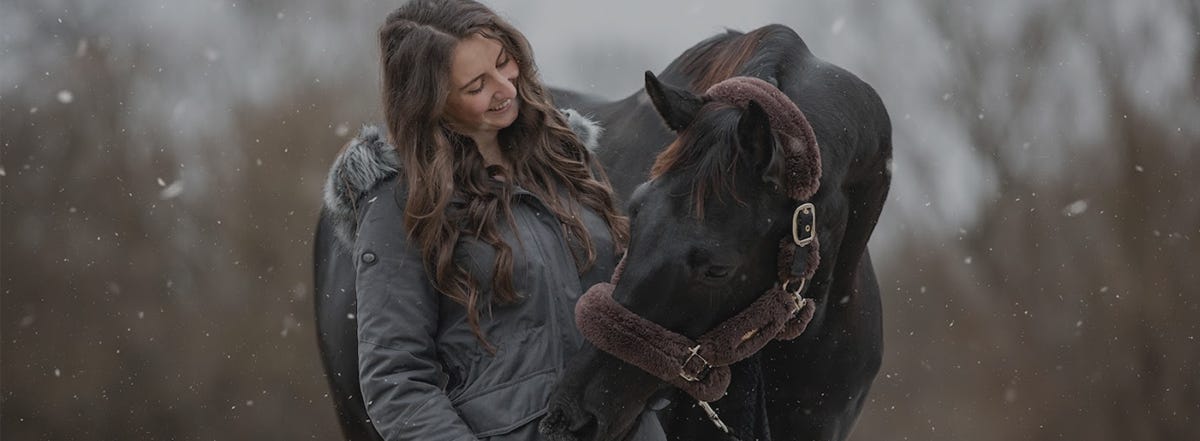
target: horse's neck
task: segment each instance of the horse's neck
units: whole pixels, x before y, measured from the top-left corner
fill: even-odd
[[[674,136],[666,127],[644,93],[640,91],[624,99],[607,104],[598,108],[596,114],[602,121],[606,128],[598,154],[599,159],[603,163],[611,181],[615,192],[622,203],[627,201],[634,189],[648,179],[650,169],[659,153],[670,143]]]
[[[639,89],[630,95],[617,101],[590,103],[592,112],[606,129],[598,155],[607,170],[615,191],[622,203],[626,202],[636,187],[648,179],[650,170],[658,154],[675,139],[676,134],[670,131],[653,105],[644,89]],[[659,81],[678,87],[688,87],[693,79],[682,71],[679,57],[657,75]]]
[[[731,366],[731,383],[726,396],[716,403],[716,409],[736,437],[742,440],[771,440],[767,418],[765,387],[760,356],[756,355]]]

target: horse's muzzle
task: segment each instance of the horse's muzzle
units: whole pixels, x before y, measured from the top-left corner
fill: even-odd
[[[570,363],[551,394],[547,413],[540,422],[539,429],[546,438],[553,441],[617,441],[625,439],[637,428],[646,404],[652,396],[665,385],[635,367],[626,364],[589,344],[585,344]]]

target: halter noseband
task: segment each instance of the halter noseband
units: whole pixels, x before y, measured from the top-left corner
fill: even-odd
[[[706,403],[722,398],[730,382],[729,366],[751,356],[773,339],[792,340],[802,333],[815,312],[813,300],[800,297],[819,264],[815,206],[811,202],[801,202],[793,212],[791,234],[781,240],[778,255],[778,282],[744,310],[710,330],[695,340],[664,328],[631,312],[612,298],[612,292],[624,268],[625,259],[618,264],[611,283],[600,283],[588,290],[576,305],[576,321],[584,337],[598,348],[683,390],[699,401],[715,424],[724,431],[729,431]],[[817,192],[821,170],[820,153],[811,127],[803,114],[790,99],[774,86],[760,79],[748,77],[733,77],[712,86],[705,94],[710,99],[723,101],[745,108],[752,99],[766,110],[777,139],[785,145],[786,194],[794,200],[806,201]]]

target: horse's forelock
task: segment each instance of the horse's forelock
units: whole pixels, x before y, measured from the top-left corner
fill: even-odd
[[[743,110],[727,103],[711,102],[703,107],[692,124],[659,154],[651,170],[650,179],[657,179],[673,171],[685,171],[680,175],[691,182],[694,211],[698,219],[703,219],[704,202],[711,192],[720,198],[729,193],[738,204],[746,204],[738,196],[734,182],[739,161],[738,126]]]

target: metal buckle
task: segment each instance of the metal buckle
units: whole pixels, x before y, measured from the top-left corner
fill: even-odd
[[[794,297],[794,310],[790,313],[794,314],[802,310],[808,299],[803,298],[801,294],[805,287],[807,279],[800,279],[799,285],[794,291],[790,292],[787,289],[788,285],[790,281],[785,281],[782,286],[782,290]]]
[[[703,364],[703,368],[697,372],[697,375],[711,367],[707,360],[698,354],[698,351],[701,345],[697,345],[694,347],[690,348],[690,354],[681,365],[681,369],[679,374],[685,381],[692,382],[700,381],[700,378],[692,375],[686,372],[687,365],[689,365],[693,358],[698,358]]]
[[[795,209],[792,220],[792,234],[794,242],[797,246],[802,247],[806,246],[815,240],[816,234],[816,228],[815,207],[811,202],[802,204]],[[805,237],[801,238],[801,228],[799,220],[801,214],[810,215],[811,223],[807,224],[803,226],[803,233]]]
[[[806,283],[806,279],[801,278],[799,286],[798,286],[795,291],[788,291],[788,285],[790,282],[790,280],[784,282],[781,289],[785,292],[797,297],[799,297],[801,292],[805,287]]]

